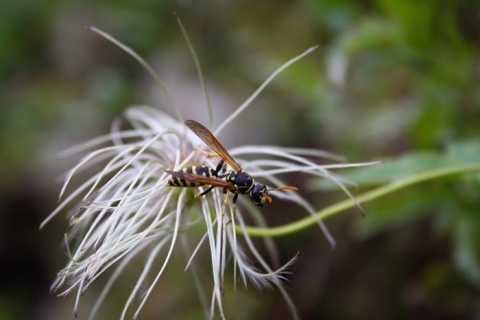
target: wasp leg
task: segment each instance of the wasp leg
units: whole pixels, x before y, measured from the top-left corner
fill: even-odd
[[[218,176],[218,174],[222,169],[222,167],[225,172],[224,160],[221,160],[218,164],[216,168],[215,167],[215,171],[217,174]]]
[[[239,193],[238,193],[234,195],[232,203],[233,203],[233,213],[232,218],[227,221],[226,225],[230,224],[235,217],[236,217],[237,201],[237,200]]]
[[[208,158],[216,157],[221,158],[221,156],[214,152],[206,152],[206,151],[195,148],[198,151],[206,155],[207,159]],[[224,160],[222,159],[217,166],[215,170],[216,173],[219,173],[222,169],[223,167],[223,172],[225,172],[226,168],[226,166],[224,166]]]
[[[226,190],[226,193],[222,208],[222,223],[224,220],[226,208],[228,202],[230,191],[231,190]]]
[[[200,152],[201,153],[205,154],[207,158],[220,157],[220,155],[219,155],[215,152],[209,152],[202,150],[199,148],[195,147],[194,149]]]
[[[205,190],[204,191],[200,193],[195,195],[194,197],[197,199],[198,199],[207,194],[213,190],[214,186],[211,186]]]
[[[212,191],[215,186],[211,186],[204,191],[200,193],[195,195],[195,198],[198,199]],[[218,177],[218,173],[224,165],[224,161],[222,160],[221,160],[214,171],[213,174],[215,177]]]

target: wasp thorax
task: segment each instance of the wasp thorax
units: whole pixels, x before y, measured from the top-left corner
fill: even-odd
[[[254,180],[253,179],[248,173],[241,171],[242,172],[231,171],[225,175],[227,176],[222,176],[228,181],[233,183],[236,187],[238,191],[238,193],[242,194],[246,194],[250,192],[253,184],[254,184]]]
[[[255,183],[249,195],[253,203],[257,206],[258,206],[262,207],[266,201],[267,199],[267,189],[265,185],[260,183]]]

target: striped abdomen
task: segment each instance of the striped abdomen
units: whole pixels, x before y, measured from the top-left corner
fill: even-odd
[[[193,166],[189,167],[183,168],[178,172],[184,172],[189,174],[193,174],[208,177],[217,177],[215,170],[207,166]],[[199,183],[185,180],[180,177],[176,176],[175,177],[172,172],[168,181],[168,186],[179,187],[195,187],[200,186],[205,184]]]

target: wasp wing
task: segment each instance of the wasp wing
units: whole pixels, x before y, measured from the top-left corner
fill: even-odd
[[[202,141],[220,156],[220,158],[224,160],[224,162],[231,166],[235,171],[242,171],[241,167],[233,158],[221,144],[216,138],[211,131],[201,124],[193,120],[188,120],[184,122]]]
[[[209,185],[211,186],[225,188],[229,190],[235,189],[235,186],[231,183],[220,178],[216,177],[209,177],[201,175],[194,174],[181,171],[165,171],[170,175],[175,178],[179,178],[189,182],[205,185]]]

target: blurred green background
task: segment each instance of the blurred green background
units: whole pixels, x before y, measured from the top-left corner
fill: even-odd
[[[474,163],[480,156],[480,2],[461,0],[291,1],[105,1],[21,1],[0,2],[0,152],[1,264],[0,319],[72,319],[73,298],[58,299],[47,292],[56,272],[68,261],[62,243],[68,220],[64,214],[39,232],[38,225],[55,207],[63,173],[80,159],[58,159],[55,154],[67,147],[109,131],[110,122],[132,104],[150,105],[172,113],[155,83],[137,62],[101,37],[84,30],[85,25],[96,25],[133,48],[152,64],[187,117],[206,122],[205,106],[192,59],[172,13],[177,10],[198,54],[211,95],[217,124],[240,105],[272,71],[294,56],[318,43],[319,49],[280,75],[235,123],[222,132],[226,147],[252,143],[319,148],[346,155],[351,162],[385,160],[387,181],[438,165],[451,156],[465,155]],[[367,215],[362,219],[357,209],[326,221],[338,244],[332,251],[318,228],[314,228],[277,240],[283,263],[299,251],[299,259],[286,285],[303,319],[468,319],[480,317],[480,199],[478,175],[429,182],[364,205]],[[141,315],[141,319],[196,319],[204,317],[189,274],[180,271],[186,264],[180,255]],[[281,319],[288,311],[276,291],[257,292],[252,286],[236,295],[227,288],[225,309],[230,319]],[[127,274],[105,305],[104,318],[116,318],[135,277]],[[295,185],[321,187],[310,194],[318,209],[346,197],[300,177],[292,177]],[[305,212],[282,211],[285,206],[277,202],[263,209],[272,226],[304,217]],[[85,319],[101,285],[101,281],[83,296],[79,316]],[[366,172],[355,195],[382,183]]]

